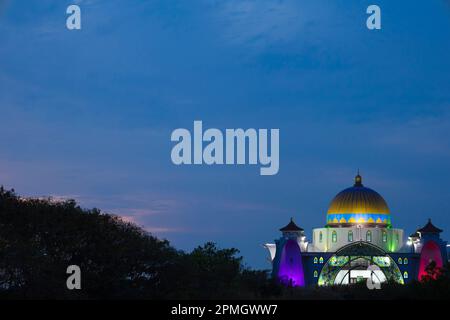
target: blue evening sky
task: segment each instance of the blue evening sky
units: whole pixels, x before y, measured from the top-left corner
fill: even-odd
[[[30,0],[24,1],[0,0],[0,183],[24,196],[50,196],[75,198],[84,207],[95,207],[121,215],[160,237],[167,238],[178,248],[188,250],[207,241],[216,241],[221,247],[238,247],[251,267],[270,268],[262,244],[279,237],[279,230],[291,217],[311,235],[311,228],[324,226],[327,207],[336,192],[351,185],[357,168],[361,170],[365,184],[381,193],[390,205],[393,224],[411,233],[430,217],[437,226],[445,229],[444,238],[450,239],[450,3],[446,0],[413,1],[283,0]],[[280,172],[274,176],[259,176],[259,166],[174,166],[170,158],[172,130],[181,127],[191,129],[194,120],[202,120],[205,128],[280,128]],[[82,31],[68,31],[65,26],[67,5],[77,3],[82,9]],[[366,27],[366,7],[376,3],[382,8],[382,31],[369,31]]]

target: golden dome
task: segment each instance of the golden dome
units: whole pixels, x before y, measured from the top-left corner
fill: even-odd
[[[355,178],[354,186],[346,189],[337,194],[332,201],[327,212],[327,226],[344,226],[360,224],[384,226],[389,226],[391,225],[389,209],[386,202],[380,194],[373,190],[362,185],[362,178],[359,174]]]

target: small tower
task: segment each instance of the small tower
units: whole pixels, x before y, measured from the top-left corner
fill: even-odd
[[[434,269],[438,272],[444,265],[447,261],[447,251],[446,247],[447,243],[440,238],[440,233],[443,231],[432,224],[431,219],[429,219],[427,224],[422,228],[418,229],[417,232],[420,236],[420,242],[421,246],[420,255],[420,260],[418,276],[419,281],[425,277],[430,276],[430,269]],[[431,274],[432,277],[436,277],[436,273]]]
[[[273,262],[272,276],[285,284],[293,286],[304,286],[305,284],[301,250],[305,239],[303,228],[296,225],[292,218],[291,218],[290,222],[284,227],[280,229],[282,237],[275,241],[276,248],[275,255]]]

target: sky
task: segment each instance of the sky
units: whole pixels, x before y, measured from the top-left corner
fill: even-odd
[[[292,216],[311,239],[311,228],[324,226],[327,208],[332,198],[341,190],[352,185],[358,167],[365,185],[376,190],[386,199],[391,211],[393,225],[411,233],[431,217],[434,224],[444,230],[443,239],[450,239],[450,3],[446,0],[413,1],[231,0],[26,0],[0,0],[0,183],[24,196],[49,196],[75,199],[85,208],[96,207],[134,222],[159,237],[167,239],[176,247],[188,251],[208,241],[215,241],[219,246],[239,248],[247,266],[269,269],[268,254],[261,245],[281,236],[279,230]],[[171,160],[171,132],[178,127],[192,130],[194,120],[202,120],[204,128],[280,128],[280,170],[276,176],[260,176],[258,166],[174,166]],[[82,30],[66,29],[66,9],[72,3],[81,7]],[[368,30],[366,8],[373,3],[381,7],[382,30]]]

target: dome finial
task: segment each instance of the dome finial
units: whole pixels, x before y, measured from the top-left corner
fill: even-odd
[[[356,178],[355,176],[355,181],[354,186],[356,187],[360,187],[364,186],[362,184],[362,178],[360,174],[359,168],[358,167]]]

